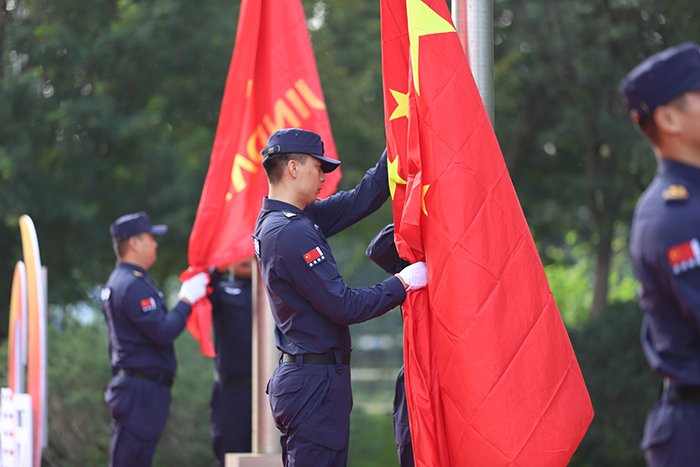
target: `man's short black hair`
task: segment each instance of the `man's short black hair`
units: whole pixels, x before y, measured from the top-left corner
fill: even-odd
[[[267,176],[269,183],[274,184],[280,182],[282,178],[283,171],[289,160],[295,160],[303,164],[309,156],[309,154],[299,153],[284,153],[271,156],[266,156],[262,163],[262,164]]]

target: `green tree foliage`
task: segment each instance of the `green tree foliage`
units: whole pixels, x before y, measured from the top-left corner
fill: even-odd
[[[73,301],[95,282],[105,280],[114,262],[107,228],[118,215],[146,209],[157,223],[168,223],[171,228],[163,243],[154,275],[160,277],[186,266],[184,253],[207,167],[235,34],[237,4],[215,0],[192,2],[177,0],[139,1],[117,0],[47,2],[30,0],[3,3],[6,9],[0,21],[0,52],[3,60],[0,75],[0,234],[1,296],[7,297],[13,264],[20,258],[18,216],[26,213],[33,217],[39,236],[43,262],[50,270],[49,300],[53,302]]]
[[[498,0],[495,5],[496,27],[496,129],[506,160],[528,220],[540,245],[563,244],[563,233],[575,230],[582,241],[594,245],[592,315],[598,315],[606,303],[613,240],[621,234],[626,235],[635,201],[655,172],[655,163],[650,148],[635,131],[616,89],[621,78],[643,58],[666,47],[688,40],[700,41],[700,3],[689,0],[624,0],[530,1]]]

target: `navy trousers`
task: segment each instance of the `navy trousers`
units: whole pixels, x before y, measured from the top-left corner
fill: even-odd
[[[666,393],[652,410],[646,420],[641,448],[645,450],[646,461],[649,467],[690,467],[700,465],[700,403],[679,401],[672,391]]]
[[[171,398],[171,391],[169,387],[153,382],[130,376],[115,376],[109,383],[105,391],[104,398],[112,414],[112,427],[110,461],[110,467],[150,467],[154,456],[156,447],[164,429],[168,417]]]
[[[346,467],[349,436],[350,412],[352,407],[352,396],[350,380],[350,367],[346,365],[330,365],[291,363],[280,363],[276,368],[268,384],[268,393],[273,416],[277,427],[280,431],[284,467]]]
[[[210,431],[214,452],[221,467],[225,467],[225,452],[251,452],[252,411],[251,402],[251,386],[236,384],[229,382],[213,381],[212,397],[210,407]]]
[[[392,418],[396,444],[400,467],[414,467],[414,460],[412,447],[406,396],[405,390],[404,369],[402,366],[397,378],[395,393],[393,404]]]

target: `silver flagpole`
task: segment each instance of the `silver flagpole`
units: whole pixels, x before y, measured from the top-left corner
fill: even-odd
[[[494,57],[493,52],[494,44],[493,39],[494,35],[493,24],[493,0],[452,0],[452,17],[463,47],[467,56],[470,67],[483,102],[492,124],[494,123]]]

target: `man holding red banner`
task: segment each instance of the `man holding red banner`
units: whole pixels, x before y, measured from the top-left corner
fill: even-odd
[[[208,277],[202,272],[184,282],[178,294],[179,301],[170,313],[161,293],[156,287],[147,272],[156,260],[158,244],[153,236],[166,233],[167,225],[153,225],[145,212],[121,216],[110,226],[117,262],[115,269],[101,292],[101,301],[109,332],[110,367],[114,376],[107,386],[104,396],[113,417],[110,457],[110,467],[149,467],[169,414],[171,390],[177,367],[173,342],[184,328],[193,303],[205,296]]]
[[[326,238],[350,226],[378,209],[389,196],[386,151],[354,190],[338,193],[324,200],[317,200],[327,173],[333,171],[341,162],[324,157],[323,142],[318,134],[300,129],[288,129],[275,132],[269,139],[263,153],[263,164],[269,183],[269,197],[265,197],[255,230],[254,241],[256,254],[276,325],[275,332],[277,346],[282,352],[282,357],[268,384],[268,392],[273,415],[280,431],[284,466],[346,466],[349,434],[349,419],[352,402],[349,367],[351,344],[348,325],[365,321],[385,313],[404,301],[407,290],[420,289],[428,283],[425,262],[410,265],[398,274],[372,287],[351,289],[343,282]]]

